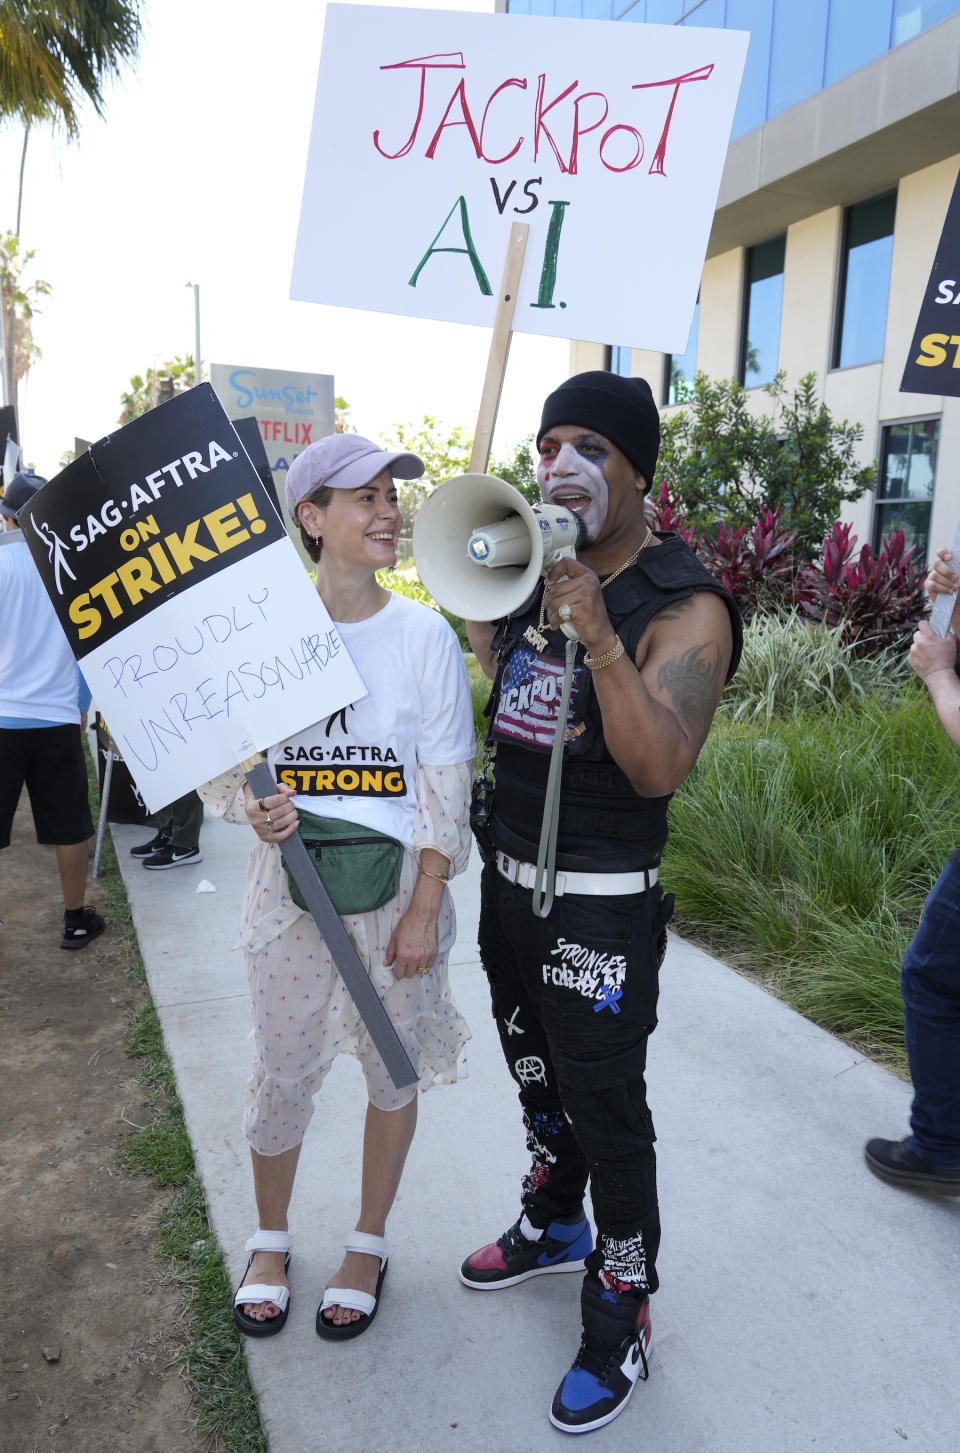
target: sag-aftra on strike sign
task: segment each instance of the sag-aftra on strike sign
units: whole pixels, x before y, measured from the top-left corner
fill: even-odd
[[[521,219],[530,229],[512,328],[518,331],[682,352],[686,345],[747,48],[745,32],[493,14],[356,7],[328,4],[291,293],[295,299],[492,326],[511,224]]]
[[[952,396],[960,396],[960,176],[958,176],[947,213],[939,243],[924,295],[908,359],[900,386],[902,391]]]
[[[365,694],[365,689],[230,421],[209,384],[204,383],[92,446],[30,500],[17,518],[58,616],[100,709],[149,809],[154,811],[208,778]]]

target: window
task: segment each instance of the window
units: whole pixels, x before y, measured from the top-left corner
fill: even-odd
[[[746,293],[741,359],[740,378],[746,387],[759,386],[772,380],[777,372],[782,301],[785,248],[784,235],[747,250]]]
[[[683,402],[686,390],[693,383],[696,367],[699,315],[699,295],[694,310],[686,352],[682,355],[666,355],[666,374],[664,394],[667,405]]]
[[[903,530],[907,547],[915,547],[916,560],[922,565],[927,557],[930,515],[933,495],[939,432],[939,418],[895,424],[884,428],[874,511],[872,545],[876,552],[892,530]]]
[[[631,350],[630,346],[614,345],[608,345],[606,365],[607,371],[626,377],[631,377]]]
[[[877,361],[883,357],[897,193],[892,192],[854,206],[846,210],[838,293],[838,306],[833,367],[845,367]]]

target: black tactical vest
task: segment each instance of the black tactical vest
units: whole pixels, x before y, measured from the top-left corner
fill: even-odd
[[[492,644],[501,651],[493,703],[493,738],[497,742],[493,834],[497,847],[523,861],[535,861],[541,828],[543,802],[563,676],[565,637],[546,628],[547,648],[539,653],[523,639],[527,626],[538,624],[542,591],[540,586],[527,603],[500,623]],[[565,743],[557,848],[557,866],[568,870],[619,872],[657,865],[667,838],[667,808],[672,794],[657,798],[640,798],[607,749],[591,673],[582,663],[582,647],[578,649]],[[659,547],[647,550],[603,592],[612,625],[633,660],[642,635],[654,615],[672,602],[689,597],[696,589],[718,593],[727,605],[734,638],[728,679],[737,667],[742,649],[742,624],[732,598],[677,535],[658,533]]]

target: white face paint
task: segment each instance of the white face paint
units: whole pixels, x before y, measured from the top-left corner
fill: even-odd
[[[578,440],[576,448],[570,441],[560,442],[548,433],[541,442],[537,478],[543,502],[565,507],[578,514],[584,522],[588,545],[596,542],[606,521],[609,504],[609,490],[602,468],[610,449],[596,436],[587,434]]]

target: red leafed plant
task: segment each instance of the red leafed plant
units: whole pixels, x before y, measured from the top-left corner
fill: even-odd
[[[813,621],[842,626],[857,655],[864,656],[903,647],[925,613],[924,580],[927,572],[915,566],[912,547],[906,550],[904,532],[893,530],[876,556],[866,543],[855,555],[857,539],[849,523],[835,522],[824,543],[821,564],[805,567],[799,579],[800,608]]]
[[[734,597],[746,624],[759,612],[790,609],[796,605],[797,580],[800,564],[792,549],[796,535],[785,530],[782,523],[782,508],[768,510],[759,515],[750,531],[719,524],[715,540],[705,535],[699,540],[698,557]]]
[[[661,480],[658,488],[648,494],[645,505],[648,524],[654,530],[677,533],[695,553],[698,547],[697,531],[683,521],[679,509],[679,495],[671,495],[666,480]]]

